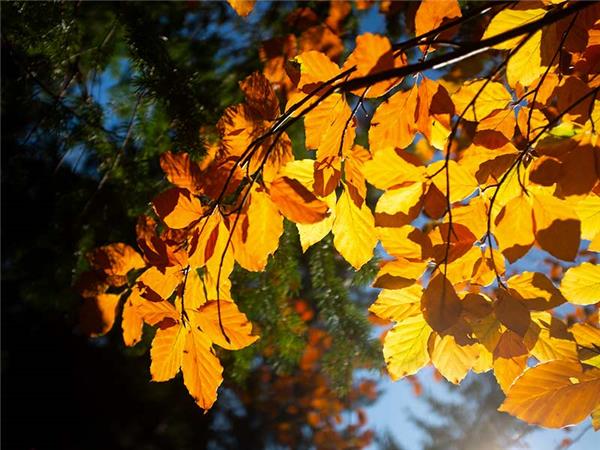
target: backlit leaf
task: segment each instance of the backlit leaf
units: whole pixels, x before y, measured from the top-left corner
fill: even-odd
[[[334,246],[347,261],[357,270],[373,257],[373,250],[377,242],[375,234],[374,217],[365,202],[359,209],[352,200],[345,188],[337,203],[335,213],[335,219],[332,228],[334,239]]]
[[[544,426],[550,428],[558,428],[579,423],[595,409],[600,403],[600,369],[594,369],[584,372],[577,362],[555,360],[543,363],[528,369],[518,378],[508,392],[506,399],[498,410],[507,412],[529,423]]]
[[[600,302],[600,265],[584,262],[581,265],[568,269],[563,278],[561,283],[560,290],[570,303],[584,305],[588,305]]]
[[[389,374],[393,380],[398,380],[408,375],[414,374],[429,363],[430,359],[427,348],[429,337],[432,331],[422,315],[419,314],[408,318],[399,323],[387,333],[384,342],[383,352]]]

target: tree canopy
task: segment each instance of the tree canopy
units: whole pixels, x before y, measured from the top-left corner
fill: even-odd
[[[181,381],[199,408],[210,411],[219,395],[236,395],[226,416],[234,424],[236,401],[248,413],[259,410],[261,419],[247,428],[259,448],[274,444],[294,447],[351,448],[367,446],[373,438],[361,409],[377,397],[373,379],[356,379],[355,368],[377,369],[394,380],[411,377],[430,364],[449,382],[459,384],[469,372],[491,372],[505,397],[498,409],[530,424],[559,429],[592,418],[594,429],[600,427],[600,265],[600,147],[599,136],[600,8],[598,3],[554,0],[535,2],[460,2],[456,1],[267,3],[231,0],[227,3],[116,5],[55,3],[41,7],[13,2],[3,10],[3,59],[11,75],[4,80],[3,123],[10,120],[11,133],[3,133],[4,154],[3,195],[10,203],[10,229],[34,214],[50,222],[43,242],[31,241],[31,224],[10,244],[2,268],[20,302],[39,304],[41,291],[72,299],[55,309],[71,316],[81,334],[101,340],[121,333],[123,345],[149,363],[150,380],[161,383],[182,374]],[[385,30],[364,33],[358,20],[363,11],[377,9],[385,21]],[[234,437],[209,435],[207,441],[235,448]],[[34,276],[21,272],[30,264],[55,276]],[[47,210],[24,210],[52,193]],[[43,248],[53,257],[38,263]],[[268,422],[285,414],[274,430]],[[37,172],[45,178],[28,185]]]

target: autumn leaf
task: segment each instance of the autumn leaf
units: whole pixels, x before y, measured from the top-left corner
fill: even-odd
[[[332,228],[334,239],[334,246],[347,261],[357,270],[370,260],[373,254],[373,249],[377,242],[375,235],[374,218],[368,206],[364,203],[360,208],[353,202],[351,197],[346,188],[338,200],[335,211],[335,217]]]
[[[552,428],[558,428],[579,423],[595,409],[600,403],[600,370],[595,369],[584,371],[578,363],[574,362],[556,360],[543,363],[528,369],[516,380],[508,392],[506,399],[499,409],[516,416],[530,423]]]
[[[560,289],[563,294],[571,303],[585,305],[596,303],[600,301],[600,266],[584,261],[581,265],[568,269],[563,278],[561,284]]]
[[[193,320],[209,337],[212,342],[220,346],[229,350],[238,350],[246,347],[256,341],[259,337],[250,335],[253,327],[244,314],[239,311],[235,303],[226,301],[218,301],[209,301],[198,310],[193,312]],[[223,331],[221,328],[220,322],[223,326]]]
[[[241,16],[245,16],[249,15],[253,8],[255,4],[255,0],[227,0],[231,7],[235,10],[237,14]]]
[[[192,328],[188,329],[183,350],[183,355],[181,360],[184,384],[195,401],[202,409],[206,410],[210,409],[216,400],[217,396],[217,390],[223,379],[222,374],[223,369],[217,357],[211,348],[210,341],[203,332],[197,329]]]
[[[455,324],[461,314],[462,308],[461,301],[452,285],[442,273],[437,273],[430,281],[428,285],[423,292],[421,300],[421,307],[425,318],[433,330],[443,332]]]
[[[277,206],[282,214],[287,218],[295,223],[306,224],[315,223],[324,219],[328,214],[328,205],[324,202],[320,200],[298,181],[284,176],[277,179],[272,182],[270,188],[270,193],[271,199]]]
[[[383,352],[388,370],[392,379],[397,380],[409,375],[414,374],[427,364],[429,363],[430,359],[427,348],[429,337],[432,331],[422,315],[421,314],[407,318],[399,323],[391,330],[386,334]]]

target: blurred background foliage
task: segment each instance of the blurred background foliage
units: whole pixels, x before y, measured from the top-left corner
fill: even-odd
[[[124,348],[118,324],[107,336],[91,340],[81,334],[77,325],[80,300],[72,286],[86,266],[85,254],[92,248],[112,242],[134,243],[135,217],[150,212],[149,201],[167,185],[159,166],[159,155],[167,150],[184,151],[201,160],[206,144],[214,140],[214,127],[225,107],[242,100],[237,82],[262,66],[259,51],[262,41],[291,32],[288,18],[298,5],[292,2],[261,3],[247,21],[237,16],[225,2],[120,3],[60,2],[3,2],[2,9],[2,441],[4,448],[122,449],[213,448],[360,448],[370,444],[383,448],[402,448],[391,436],[374,436],[363,408],[378,399],[377,379],[383,367],[379,341],[367,320],[366,308],[375,295],[366,287],[376,268],[376,260],[356,275],[335,253],[329,239],[302,254],[294,227],[287,226],[281,245],[264,273],[234,272],[234,292],[242,310],[248,314],[262,339],[246,350],[223,354],[226,380],[215,408],[203,415],[179,382],[149,383],[148,352],[149,335],[135,348]],[[426,396],[436,411],[456,418],[450,438],[459,443],[479,425],[466,421],[455,406],[445,406]],[[342,34],[336,38],[349,50],[369,11],[355,7],[343,20]],[[402,12],[415,6],[399,2],[385,17],[385,30],[394,42],[405,28]],[[478,380],[475,407],[495,411],[494,384]],[[415,424],[435,439],[425,448],[476,448],[433,443],[445,431],[415,417]],[[330,12],[327,2],[304,2],[322,22]],[[297,155],[303,153],[301,126],[290,131]],[[503,426],[507,436],[518,428],[514,421]]]

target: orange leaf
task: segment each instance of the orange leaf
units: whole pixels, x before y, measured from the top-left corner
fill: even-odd
[[[151,357],[151,362],[150,371],[153,381],[166,381],[174,377],[178,372],[181,366],[186,334],[184,327],[178,323],[166,328],[157,330],[153,341],[150,353]]]
[[[153,203],[154,209],[157,214],[170,228],[177,229],[185,228],[202,217],[204,209],[200,201],[186,189],[172,188],[160,194],[154,198]]]
[[[507,412],[529,423],[551,428],[558,428],[576,424],[585,419],[600,403],[600,369],[594,369],[584,372],[578,362],[556,360],[543,363],[528,369],[517,379],[509,390],[505,402],[500,406],[499,411]]]
[[[275,93],[269,82],[263,74],[259,72],[255,72],[244,79],[239,85],[244,93],[248,105],[256,111],[260,117],[266,120],[274,120],[279,114],[279,102]]]
[[[209,338],[201,331],[195,328],[190,328],[186,330],[185,344],[182,350],[183,354],[181,359],[184,383],[190,394],[198,405],[205,410],[210,409],[217,397],[217,390],[223,380],[222,375],[223,369],[218,358],[213,352]]]
[[[276,179],[271,183],[270,190],[271,199],[277,206],[282,214],[290,220],[296,223],[306,224],[319,222],[328,216],[328,208],[327,204],[319,199],[298,181],[284,176]]]
[[[415,112],[417,104],[417,94],[418,88],[415,86],[409,90],[397,92],[377,108],[372,118],[369,133],[369,145],[371,150],[374,154],[389,147],[394,148],[407,148],[412,142],[416,133]]]
[[[236,12],[240,16],[244,17],[250,14],[255,4],[256,0],[227,0],[230,5]]]
[[[441,1],[437,0],[423,0],[420,4],[415,16],[415,32],[416,36],[419,36],[437,28],[447,19],[461,17],[461,8],[456,0]]]
[[[221,347],[231,350],[238,350],[247,347],[256,341],[260,337],[251,335],[252,329],[252,325],[248,320],[245,314],[239,311],[235,303],[227,301],[220,301],[220,314],[221,322],[225,331],[226,336],[224,336],[219,324],[219,306],[217,301],[209,301],[200,308],[197,312],[193,311],[193,320],[206,334],[210,340]]]
[[[85,298],[80,309],[80,326],[83,333],[89,336],[96,337],[107,333],[112,327],[114,323],[119,300],[119,295],[111,294],[100,294],[95,297]]]
[[[201,170],[198,164],[192,161],[188,153],[173,153],[169,151],[161,155],[160,160],[161,167],[170,183],[180,188],[188,190],[193,193],[200,193]]]
[[[369,33],[365,33],[356,37],[356,46],[345,62],[342,71],[354,67],[357,69],[350,75],[350,79],[380,72],[401,66],[403,62],[401,58],[396,58],[392,49],[390,41],[387,37]],[[367,98],[373,98],[381,96],[400,80],[392,78],[375,84],[369,87],[364,96]],[[354,92],[357,95],[362,95],[366,89],[362,88]]]
[[[141,340],[143,327],[143,319],[139,311],[139,303],[146,301],[141,298],[138,288],[134,288],[129,296],[124,302],[122,314],[122,329],[124,342],[126,346],[134,346]]]

